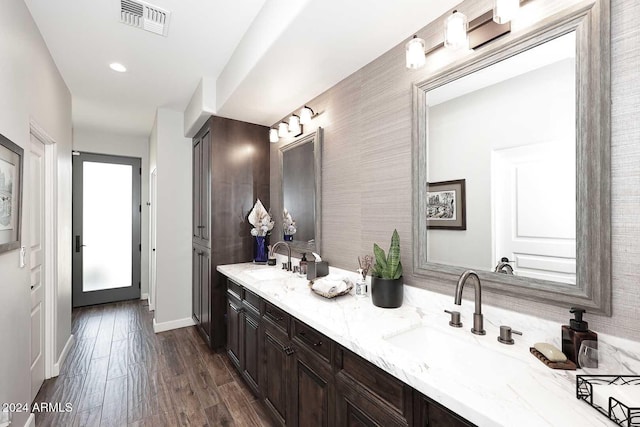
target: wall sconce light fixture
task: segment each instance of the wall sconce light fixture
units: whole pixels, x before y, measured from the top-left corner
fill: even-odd
[[[493,21],[498,24],[505,24],[509,22],[514,18],[518,11],[520,6],[520,0],[494,0],[493,17]]]
[[[302,128],[300,122],[300,118],[299,116],[294,114],[290,116],[289,121],[289,132],[295,136],[296,136],[302,133]]]
[[[278,136],[281,137],[285,137],[287,136],[289,132],[288,125],[286,122],[280,122],[278,126]]]
[[[494,0],[494,9],[487,12],[469,22],[464,14],[455,10],[444,20],[444,46],[451,49],[476,49],[505,34],[509,33],[511,29],[510,21],[518,11],[520,0]],[[410,69],[418,69],[424,66],[426,62],[425,40],[415,36],[405,45],[406,67]],[[443,46],[439,44],[430,48],[429,52]]]
[[[271,128],[269,132],[269,141],[272,143],[276,143],[279,141],[278,130],[274,128]]]
[[[303,125],[310,123],[315,114],[313,110],[309,107],[305,105],[301,110],[300,113],[300,124]]]
[[[412,39],[408,42],[405,47],[406,53],[406,67],[410,69],[418,69],[424,66],[426,61],[425,46],[425,41],[415,35],[414,35]]]
[[[462,48],[467,49],[469,45],[468,34],[468,21],[466,15],[458,11],[454,10],[452,14],[445,19],[444,28],[444,47],[451,49],[460,49]]]

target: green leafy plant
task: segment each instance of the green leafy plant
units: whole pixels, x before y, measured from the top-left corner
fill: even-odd
[[[402,265],[400,259],[400,244],[398,232],[394,229],[389,250],[387,255],[384,250],[374,243],[374,249],[375,263],[372,270],[372,275],[376,277],[387,279],[399,279],[402,275]]]

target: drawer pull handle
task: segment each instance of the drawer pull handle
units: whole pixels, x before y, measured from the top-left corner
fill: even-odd
[[[270,317],[274,319],[275,321],[280,322],[284,320],[285,319],[281,316],[276,315],[274,312],[269,309],[266,310],[266,311],[270,316]]]
[[[303,340],[314,347],[318,347],[322,346],[323,343],[321,339],[316,342],[315,343],[310,340],[307,336],[306,332],[304,331],[300,331],[299,335]]]
[[[291,347],[292,346],[288,346],[284,348],[285,354],[288,356],[290,356],[295,353],[295,348]]]

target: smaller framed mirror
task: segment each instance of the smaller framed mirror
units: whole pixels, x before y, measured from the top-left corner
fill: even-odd
[[[280,148],[279,153],[280,175],[281,180],[280,187],[282,191],[280,210],[274,216],[275,221],[280,221],[283,235],[276,239],[287,241],[293,251],[300,253],[312,252],[319,252],[321,245],[321,176],[322,128],[318,128],[315,132],[302,137]]]

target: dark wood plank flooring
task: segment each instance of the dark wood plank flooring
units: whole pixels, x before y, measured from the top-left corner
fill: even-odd
[[[272,426],[263,406],[251,393],[223,353],[212,353],[197,334],[195,327],[186,328],[155,334],[152,327],[152,316],[145,301],[129,301],[98,306],[75,309],[72,316],[72,331],[76,341],[65,362],[58,377],[46,380],[33,403],[71,403],[73,410],[69,412],[59,411],[36,412],[36,426]]]

